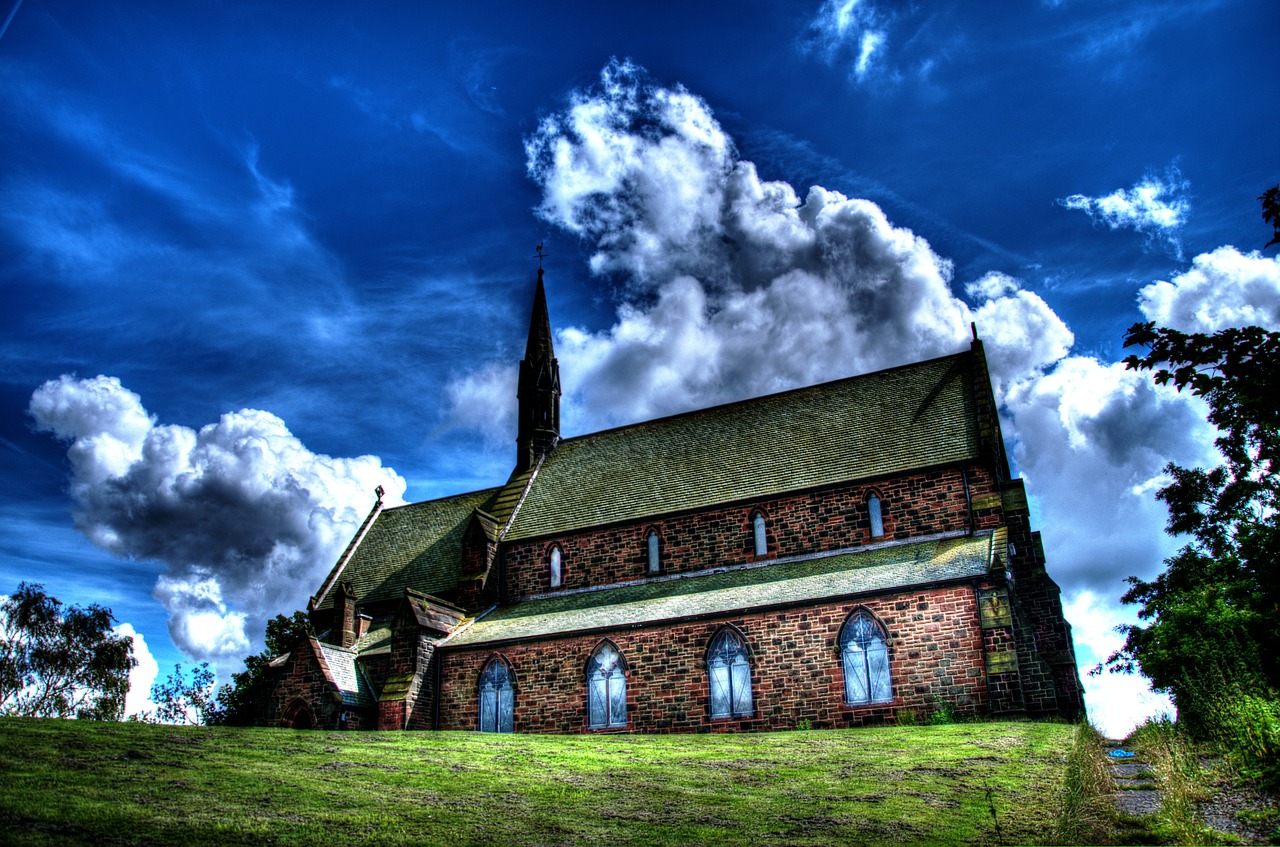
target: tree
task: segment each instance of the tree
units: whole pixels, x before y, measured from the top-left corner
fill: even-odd
[[[130,683],[129,672],[137,664],[132,653],[132,638],[114,633],[115,620],[109,610],[99,605],[64,607],[60,601],[45,594],[42,585],[23,582],[14,594],[0,603],[0,714],[43,717],[121,720]]]
[[[206,661],[192,669],[189,681],[180,663],[175,664],[173,672],[164,681],[153,684],[150,694],[152,702],[156,704],[155,722],[170,724],[221,724],[221,712],[215,700],[215,676]]]
[[[1146,347],[1146,355],[1130,355],[1125,361],[1128,368],[1154,371],[1154,380],[1202,397],[1209,405],[1208,419],[1221,432],[1215,443],[1225,463],[1209,470],[1167,465],[1172,482],[1156,495],[1169,509],[1168,532],[1191,537],[1189,544],[1165,562],[1166,570],[1150,582],[1131,577],[1123,602],[1140,605],[1140,624],[1124,627],[1125,645],[1107,661],[1113,670],[1130,671],[1139,666],[1157,688],[1169,691],[1192,727],[1206,719],[1206,709],[1225,691],[1264,696],[1280,687],[1280,476],[1280,333],[1254,326],[1228,328],[1212,334],[1187,333],[1138,322],[1127,331],[1124,345]],[[1278,185],[1262,195],[1264,218],[1277,229],[1272,244],[1280,243],[1280,189]]]
[[[296,648],[300,640],[312,637],[313,631],[309,618],[300,610],[289,617],[279,614],[266,625],[264,652],[245,658],[246,671],[232,675],[233,684],[225,685],[219,690],[217,698],[220,711],[216,722],[239,726],[250,726],[260,723],[266,712],[267,701],[271,693],[266,671],[271,660]]]

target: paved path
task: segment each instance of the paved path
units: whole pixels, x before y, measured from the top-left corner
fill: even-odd
[[[1114,802],[1122,815],[1131,818],[1143,818],[1158,813],[1160,806],[1160,795],[1148,764],[1142,759],[1141,754],[1126,758],[1110,758],[1110,752],[1119,748],[1118,742],[1109,742],[1106,749],[1110,770],[1116,789],[1112,796]]]

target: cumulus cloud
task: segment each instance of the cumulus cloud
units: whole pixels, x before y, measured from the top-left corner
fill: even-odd
[[[407,483],[375,457],[335,458],[311,452],[271,413],[250,409],[224,414],[218,422],[199,428],[157,424],[136,395],[111,376],[77,379],[67,374],[36,389],[28,408],[38,427],[69,443],[74,523],[94,544],[118,556],[162,562],[169,567],[152,592],[169,612],[169,632],[176,645],[191,657],[233,667],[258,640],[268,618],[303,606],[371,506],[375,486],[384,486],[388,503],[400,502]]]
[[[126,696],[125,711],[126,716],[154,711],[155,705],[150,699],[150,692],[159,672],[158,663],[151,653],[143,635],[128,622],[117,625],[114,629],[115,634],[132,637],[133,656],[136,662],[129,675],[130,689]]]
[[[1280,328],[1280,258],[1263,257],[1259,252],[1242,253],[1232,246],[1223,246],[1209,253],[1196,256],[1190,269],[1168,281],[1153,282],[1139,291],[1139,303],[1144,315],[1158,324],[1187,332],[1212,333],[1230,326],[1257,325],[1272,329]]]
[[[1093,197],[1082,194],[1074,194],[1056,201],[1063,207],[1084,212],[1097,224],[1104,224],[1110,229],[1130,229],[1146,235],[1149,240],[1161,240],[1180,258],[1182,254],[1179,232],[1186,221],[1189,205],[1186,195],[1190,185],[1176,168],[1170,167],[1162,177],[1150,173],[1129,189],[1119,189],[1105,196]]]
[[[1127,619],[1118,602],[1126,575],[1153,576],[1178,543],[1164,534],[1166,514],[1154,496],[1169,460],[1190,465],[1216,461],[1202,404],[1114,363],[1073,352],[1074,334],[1044,299],[1012,276],[991,272],[963,286],[967,299],[955,296],[952,265],[917,234],[891,223],[876,204],[815,185],[802,194],[785,182],[761,179],[754,164],[742,160],[705,103],[685,89],[657,87],[633,64],[615,61],[606,66],[599,85],[574,95],[565,110],[547,117],[527,142],[529,173],[544,190],[539,215],[592,245],[591,270],[621,297],[612,326],[599,330],[569,327],[555,336],[565,392],[564,430],[572,434],[952,353],[969,345],[971,320],[982,337],[1015,462],[1039,511],[1052,574],[1059,580],[1082,638],[1082,664],[1103,659],[1087,641],[1098,620],[1109,620],[1104,629]],[[514,363],[488,366],[454,382],[451,394],[454,419],[486,420],[486,428],[509,439],[514,431]],[[1106,723],[1136,702],[1142,681],[1089,681],[1092,706]],[[1205,301],[1208,289],[1186,276],[1172,282],[1178,297],[1155,292],[1143,301],[1154,316],[1156,301]],[[1238,271],[1215,313],[1227,314],[1260,285]],[[1221,256],[1196,259],[1191,274],[1230,264]]]

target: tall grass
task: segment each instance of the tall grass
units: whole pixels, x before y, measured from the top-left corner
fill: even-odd
[[[1167,717],[1149,719],[1132,734],[1129,740],[1150,766],[1161,794],[1161,804],[1155,828],[1163,840],[1173,844],[1192,845],[1211,843],[1213,834],[1196,811],[1197,804],[1208,796],[1208,778],[1200,767],[1192,741]]]
[[[1117,812],[1110,796],[1115,789],[1103,747],[1103,738],[1096,728],[1087,723],[1080,723],[1075,732],[1071,748],[1066,759],[1066,767],[1058,814],[1053,830],[1046,842],[1053,844],[1114,844]]]

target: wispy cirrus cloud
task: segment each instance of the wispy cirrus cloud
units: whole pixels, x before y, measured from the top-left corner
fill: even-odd
[[[1162,176],[1150,172],[1129,189],[1118,189],[1106,195],[1094,196],[1074,194],[1056,201],[1063,208],[1086,213],[1095,224],[1101,224],[1112,230],[1127,229],[1143,234],[1150,240],[1162,242],[1180,259],[1182,254],[1180,232],[1186,221],[1190,206],[1187,195],[1191,186],[1176,167],[1170,166]]]
[[[860,83],[884,66],[888,18],[868,0],[826,0],[809,25],[802,43],[806,49],[820,56],[829,64],[850,62],[851,78]]]

